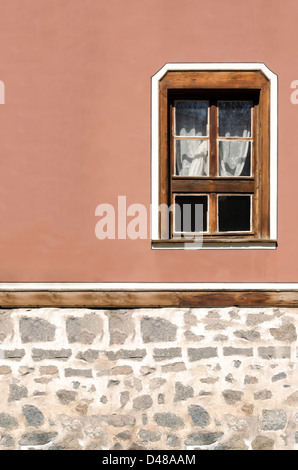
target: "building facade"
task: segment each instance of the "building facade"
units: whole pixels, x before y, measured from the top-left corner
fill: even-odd
[[[297,4],[293,1],[266,0],[219,2],[160,0],[62,1],[12,0],[1,5],[0,30],[0,133],[2,170],[0,174],[1,259],[0,280],[0,395],[0,449],[117,450],[150,449],[181,450],[293,450],[297,448],[297,331],[298,277],[296,257],[297,128],[298,116],[295,41]]]

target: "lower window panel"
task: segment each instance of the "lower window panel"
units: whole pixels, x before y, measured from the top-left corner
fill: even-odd
[[[174,233],[210,233],[209,222],[210,217],[217,218],[217,229],[213,234],[252,232],[252,195],[226,194],[220,194],[216,195],[217,203],[216,213],[212,214],[209,213],[209,196],[201,194],[176,194],[174,197],[174,215],[173,217]]]
[[[251,223],[252,216],[251,203],[252,195],[218,195],[218,232],[249,232],[252,230]]]
[[[208,230],[208,195],[176,195],[174,199],[175,208],[174,215],[174,232],[182,233],[186,233],[205,232]]]

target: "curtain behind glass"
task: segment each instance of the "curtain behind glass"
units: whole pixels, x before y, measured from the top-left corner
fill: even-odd
[[[251,176],[250,160],[251,150],[250,152],[251,142],[249,141],[236,141],[227,140],[223,141],[219,141],[219,176]],[[248,132],[244,130],[243,137],[248,137]]]

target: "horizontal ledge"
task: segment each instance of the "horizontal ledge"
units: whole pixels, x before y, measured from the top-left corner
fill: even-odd
[[[199,194],[205,192],[230,193],[253,193],[255,189],[255,182],[253,178],[247,179],[234,179],[229,181],[225,179],[226,180],[214,179],[185,179],[187,178],[176,179],[172,178],[172,192],[195,192]]]
[[[0,291],[0,304],[1,308],[37,308],[44,307],[77,308],[140,308],[163,307],[230,307],[234,306],[245,307],[298,307],[298,290],[218,290],[189,290],[185,291],[169,290],[113,291],[109,290],[101,291],[7,291]]]
[[[188,135],[185,136],[181,135],[172,135],[174,141],[181,140],[210,140],[210,136],[206,136]],[[217,141],[233,141],[237,142],[240,141],[249,142],[253,142],[253,137],[229,137],[217,136]]]
[[[298,291],[298,282],[0,282],[0,292],[26,292],[37,291],[64,292],[105,291],[109,292],[116,291],[171,291],[258,291]]]
[[[188,180],[197,181],[202,181],[223,182],[228,182],[230,183],[234,181],[252,181],[254,180],[254,176],[230,176],[232,177],[224,176],[185,176],[173,175],[171,180],[178,181]]]
[[[269,81],[267,77],[258,70],[227,70],[218,70],[212,69],[207,66],[205,70],[186,69],[182,70],[168,68],[168,70],[159,78],[161,90],[188,88],[189,89],[212,89],[216,88],[227,89],[240,89],[244,88],[255,89],[260,89],[267,85]]]
[[[193,239],[180,239],[156,239],[151,242],[153,248],[170,248],[191,249],[195,249],[197,250],[209,248],[225,249],[229,249],[233,248],[238,249],[275,249],[277,246],[277,240],[265,240],[249,238],[228,238],[224,239],[214,238],[204,238],[203,234],[203,241],[201,241],[199,236],[197,240]]]

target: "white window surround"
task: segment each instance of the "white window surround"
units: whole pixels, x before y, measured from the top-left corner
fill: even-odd
[[[277,75],[270,70],[265,64],[261,63],[167,63],[152,77],[151,82],[152,87],[151,92],[151,240],[159,240],[158,220],[159,222],[159,201],[158,197],[159,191],[159,83],[163,76],[169,71],[215,71],[219,70],[230,71],[261,71],[270,82],[270,240],[277,240],[277,105]],[[200,249],[276,249],[276,243],[260,244],[251,244],[247,241],[245,245],[235,246],[230,243],[228,247],[223,245],[210,247],[206,246],[201,247]],[[184,249],[183,247],[175,246],[168,246],[152,245],[152,249]]]

